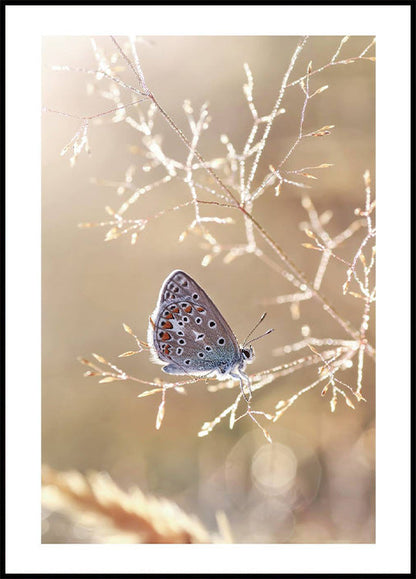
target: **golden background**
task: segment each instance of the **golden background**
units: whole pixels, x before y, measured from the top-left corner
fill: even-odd
[[[226,419],[206,438],[196,436],[204,422],[212,420],[235,399],[236,389],[209,393],[204,382],[188,387],[186,397],[168,391],[166,413],[161,430],[154,429],[159,397],[136,398],[146,388],[131,382],[98,383],[96,378],[84,378],[78,355],[90,359],[94,351],[138,378],[149,380],[166,378],[160,367],[151,363],[147,352],[125,359],[116,357],[135,345],[121,327],[124,321],[145,341],[149,316],[155,307],[161,283],[173,269],[184,269],[206,290],[242,342],[265,309],[269,314],[262,326],[276,331],[255,344],[256,358],[249,372],[267,369],[287,360],[273,355],[271,350],[301,340],[301,327],[308,324],[314,337],[347,338],[343,331],[314,300],[300,304],[300,319],[294,321],[288,305],[264,305],[263,301],[294,291],[284,279],[253,256],[246,255],[224,265],[221,255],[205,268],[200,265],[206,251],[200,247],[200,238],[190,235],[180,244],[177,239],[193,219],[192,207],[170,213],[149,224],[132,246],[128,237],[104,242],[106,228],[80,229],[78,223],[107,221],[104,206],[118,207],[123,200],[108,183],[121,183],[128,165],[138,166],[132,182],[139,188],[166,174],[161,168],[149,173],[140,170],[144,162],[141,135],[126,123],[111,124],[111,114],[89,128],[90,157],[82,152],[73,168],[60,152],[79,128],[79,120],[49,112],[43,112],[42,307],[43,384],[42,393],[43,462],[58,470],[105,471],[125,490],[136,484],[145,493],[171,499],[187,512],[196,515],[211,533],[217,530],[216,512],[225,512],[235,542],[374,543],[374,463],[375,391],[373,362],[366,360],[363,387],[366,400],[351,410],[340,398],[334,414],[329,409],[330,394],[321,398],[319,388],[304,395],[276,423],[263,423],[274,440],[271,446],[247,416],[230,430]],[[226,155],[220,136],[225,133],[238,149],[243,146],[252,122],[242,88],[246,80],[243,65],[247,61],[254,77],[254,101],[260,114],[270,113],[298,40],[294,37],[149,37],[137,47],[147,84],[181,129],[190,136],[182,105],[189,98],[196,113],[208,101],[211,121],[197,148],[207,160]],[[335,235],[355,220],[354,209],[364,205],[363,172],[368,169],[374,177],[375,71],[373,62],[365,60],[327,68],[310,82],[314,90],[326,84],[330,88],[312,99],[305,116],[306,131],[335,124],[330,136],[302,141],[290,161],[291,169],[332,162],[335,166],[314,172],[318,180],[307,180],[308,192],[319,213],[334,211],[326,230]],[[95,115],[114,107],[96,92],[88,96],[86,86],[93,78],[81,72],[52,70],[53,65],[96,68],[88,37],[44,37],[43,42],[43,106],[78,116]],[[303,190],[285,185],[277,198],[269,188],[256,204],[253,214],[310,280],[314,276],[321,255],[300,245],[310,241],[298,225],[308,217],[300,202]],[[286,154],[298,135],[303,96],[299,86],[288,89],[281,105],[287,112],[275,120],[255,184]],[[273,407],[316,379],[316,367],[278,379],[254,395],[253,407],[273,413]],[[332,261],[322,287],[323,294],[356,328],[361,323],[362,306],[353,297],[341,295],[347,267]],[[141,197],[128,214],[135,218],[150,216],[165,208],[189,201],[189,189],[178,180]],[[46,543],[84,543],[96,540],[87,527],[73,524],[62,515],[45,511],[42,540]],[[327,63],[338,47],[341,37],[310,37],[290,78],[302,76],[311,60],[314,70]],[[154,126],[170,156],[185,162],[188,150],[159,115]],[[223,244],[243,242],[242,220],[236,216],[236,225],[208,226]],[[370,37],[353,37],[342,47],[341,58],[357,56],[371,41]],[[351,261],[366,230],[362,230],[341,246],[338,254]],[[96,43],[109,55],[116,50],[108,37],[96,38]],[[354,387],[355,371],[346,371],[340,378]],[[130,71],[120,72],[120,76],[134,84]],[[201,208],[202,215],[214,215],[212,208]],[[200,181],[213,187],[206,174]],[[234,214],[216,210],[220,217]]]

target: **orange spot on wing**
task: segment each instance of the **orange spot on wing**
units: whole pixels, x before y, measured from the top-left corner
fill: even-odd
[[[162,342],[163,341],[167,341],[167,340],[171,339],[171,337],[169,333],[166,332],[165,331],[161,337]]]
[[[189,305],[183,310],[187,313],[190,313],[192,311],[192,307]]]
[[[200,307],[198,307],[196,308],[198,312],[205,312],[204,308]]]
[[[161,327],[164,329],[172,329],[173,327],[172,323],[168,321],[164,321],[166,322],[163,322]]]
[[[163,316],[167,319],[171,319],[173,318],[173,314],[169,313]]]
[[[179,308],[177,307],[173,309],[172,312],[177,313],[179,313]]]

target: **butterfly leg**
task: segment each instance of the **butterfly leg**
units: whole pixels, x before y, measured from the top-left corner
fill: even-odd
[[[252,394],[250,380],[246,374],[242,372],[237,373],[239,374],[230,373],[231,376],[239,380],[241,392],[245,401],[249,403],[252,397]],[[245,385],[247,386],[248,394],[248,396],[245,390]]]

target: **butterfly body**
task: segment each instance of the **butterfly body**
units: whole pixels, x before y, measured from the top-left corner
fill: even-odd
[[[152,349],[153,361],[164,365],[163,372],[176,375],[205,375],[214,376],[219,379],[235,378],[239,379],[242,390],[244,381],[250,389],[248,376],[244,373],[245,364],[254,357],[252,347],[241,349],[230,327],[205,291],[187,274],[180,270],[174,270],[165,280],[160,291],[157,305],[150,319],[148,334],[148,341]]]

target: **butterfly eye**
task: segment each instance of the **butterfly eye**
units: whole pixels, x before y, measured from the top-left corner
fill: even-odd
[[[250,358],[251,355],[249,350],[245,349],[242,350],[242,354],[246,359]]]

